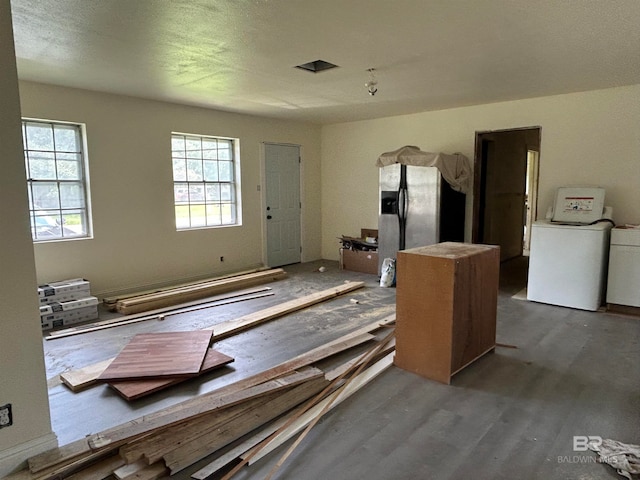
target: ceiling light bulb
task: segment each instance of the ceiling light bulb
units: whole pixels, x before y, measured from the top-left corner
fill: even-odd
[[[365,83],[365,87],[366,87],[369,94],[369,95],[374,96],[377,92],[377,83],[378,83],[375,78],[374,73],[375,69],[371,68],[367,70],[370,74],[371,78],[368,82]]]

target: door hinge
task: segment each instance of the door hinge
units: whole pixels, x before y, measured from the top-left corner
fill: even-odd
[[[301,157],[299,157],[299,163],[301,163]]]
[[[299,251],[300,249],[300,253],[302,253],[302,247],[301,245]]]

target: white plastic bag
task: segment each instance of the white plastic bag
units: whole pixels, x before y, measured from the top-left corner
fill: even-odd
[[[396,280],[396,260],[392,258],[384,258],[381,269],[380,286],[383,287],[391,287],[395,286]]]

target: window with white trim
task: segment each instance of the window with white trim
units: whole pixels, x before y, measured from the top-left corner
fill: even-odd
[[[88,196],[88,178],[82,125],[69,123],[23,119],[22,126],[24,153],[26,167],[30,220],[33,242],[91,237],[91,223]]]
[[[235,155],[236,139],[173,133],[171,137],[174,186],[174,198],[176,226],[177,230],[234,225],[238,224],[238,209],[236,176],[237,162]]]

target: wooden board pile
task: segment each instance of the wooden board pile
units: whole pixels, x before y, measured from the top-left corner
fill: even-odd
[[[194,331],[150,333],[137,334],[122,350],[98,377],[99,381],[105,382],[125,399],[130,401],[145,396],[215,369],[232,362],[233,358],[211,348],[213,332],[204,330]]]
[[[223,322],[205,328],[202,330],[214,330],[213,341],[217,341],[245,330],[282,316],[336,297],[363,287],[365,282],[345,282],[344,284],[289,301],[255,312],[246,315],[239,318]],[[103,361],[75,370],[61,374],[60,378],[64,384],[74,392],[78,392],[95,384],[102,373],[114,359],[110,358]]]
[[[214,461],[191,476],[201,480],[211,476],[221,468],[236,465],[227,478],[246,464],[256,460],[278,446],[301,430],[307,428],[275,466],[280,467],[308,430],[329,410],[392,364],[394,344],[392,328],[378,339],[371,333],[391,325],[396,319],[392,316],[365,326],[353,332],[252,376],[149,415],[131,421],[29,459],[27,469],[8,476],[10,480],[87,479],[103,479],[112,475],[119,479],[153,479],[177,473],[208,456]],[[352,359],[325,373],[313,365],[338,353],[352,351]],[[353,348],[368,342],[372,345],[364,352]]]
[[[44,338],[47,340],[52,340],[110,328],[132,324],[150,320],[163,320],[168,317],[185,313],[212,308],[220,306],[262,298],[274,295],[270,287],[257,287],[215,296],[200,300],[193,301],[146,311],[142,313],[121,316],[84,324],[64,329],[51,332]]]
[[[111,299],[105,299],[105,305],[112,308],[114,304],[117,311],[125,315],[137,313],[183,303],[231,291],[266,283],[284,278],[287,274],[283,269],[277,268],[268,270],[229,277],[187,285],[159,291],[115,300]]]

